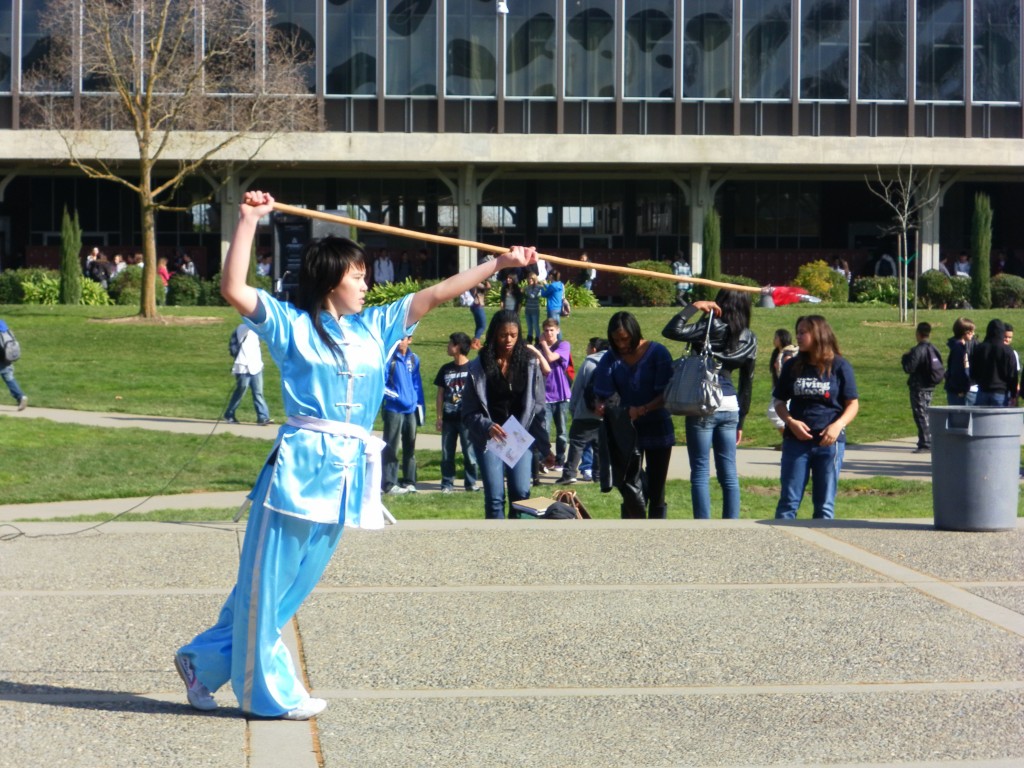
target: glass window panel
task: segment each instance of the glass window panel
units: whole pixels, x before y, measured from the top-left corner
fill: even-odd
[[[964,7],[962,0],[917,0],[917,79],[916,98],[921,101],[962,101],[964,97]]]
[[[801,99],[846,100],[849,96],[849,5],[831,0],[802,0],[800,75]]]
[[[733,57],[733,20],[731,0],[694,0],[684,3],[684,31],[683,95],[687,98],[712,99],[732,99]]]
[[[624,98],[672,98],[674,94],[673,83],[674,55],[674,0],[625,0],[624,58]]]
[[[11,8],[8,6],[0,10],[0,91],[10,91],[12,84],[11,76],[12,68],[11,54],[12,50],[12,25],[13,21]]]
[[[907,4],[901,0],[860,0],[859,11],[859,30],[858,97],[863,100],[880,100],[905,101],[907,97],[906,75],[907,25]]]
[[[376,74],[377,60],[376,37],[376,0],[349,0],[343,3],[328,2],[326,6],[325,27],[325,90],[327,94],[344,95],[374,95],[377,89]]]
[[[615,39],[614,18],[615,11],[612,0],[598,0],[582,4],[569,4],[567,8],[566,29],[565,94],[571,98],[614,98]]]
[[[446,74],[446,91],[449,95],[468,96],[496,96],[496,88],[498,15],[495,11],[495,0],[449,0],[447,7]]]
[[[1020,89],[1021,51],[1021,4],[1020,0],[974,0],[974,42],[973,65],[974,70],[973,99],[980,102],[1019,102],[1021,98]]]
[[[22,57],[22,89],[34,91],[70,91],[71,85],[70,78],[55,79],[42,72],[42,65],[53,49],[54,40],[42,27],[41,15],[46,6],[46,0],[24,0],[22,10],[22,29],[21,33]]]
[[[437,13],[435,0],[387,0],[386,40],[386,95],[428,96],[437,94]]]
[[[791,5],[789,0],[744,0],[742,7],[742,29],[743,33],[741,97],[747,99],[785,99],[790,97],[791,63]]]
[[[303,63],[303,72],[307,87],[311,93],[315,92],[316,30],[316,0],[266,0],[269,27],[289,40],[294,41]]]
[[[555,94],[555,68],[554,59],[556,47],[555,22],[555,0],[516,0],[508,4],[510,11],[506,17],[507,95],[511,97],[538,98],[553,98]]]

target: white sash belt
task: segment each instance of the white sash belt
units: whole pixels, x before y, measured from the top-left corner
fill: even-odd
[[[323,419],[301,415],[288,416],[286,423],[290,426],[303,429],[356,439],[363,443],[366,460],[367,475],[363,482],[363,490],[358,527],[350,522],[346,514],[345,526],[367,529],[379,529],[384,527],[386,521],[393,524],[397,521],[383,505],[381,493],[382,475],[382,452],[386,445],[384,441],[362,427],[350,423]]]

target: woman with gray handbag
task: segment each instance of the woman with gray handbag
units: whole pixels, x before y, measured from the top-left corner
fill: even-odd
[[[751,303],[749,293],[723,289],[717,295],[715,301],[699,301],[686,305],[665,327],[663,334],[666,338],[690,343],[697,352],[704,352],[707,345],[714,361],[719,365],[718,380],[722,394],[721,404],[711,414],[686,416],[686,441],[691,473],[691,495],[694,519],[710,519],[710,454],[713,450],[717,478],[723,493],[723,518],[738,519],[740,511],[740,495],[736,463],[736,447],[742,437],[742,425],[750,407],[757,348],[757,337],[750,329]],[[700,311],[706,316],[693,324],[687,322]],[[732,371],[738,371],[738,380],[734,385]]]

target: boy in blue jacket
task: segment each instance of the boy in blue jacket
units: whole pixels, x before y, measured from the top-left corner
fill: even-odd
[[[388,364],[382,413],[383,419],[383,438],[386,444],[383,454],[382,490],[386,493],[397,494],[416,492],[416,471],[415,444],[418,425],[422,424],[425,412],[425,402],[420,370],[420,361],[417,355],[409,350],[411,337],[407,336],[402,339]],[[398,478],[398,446],[400,440],[402,451],[402,479]]]

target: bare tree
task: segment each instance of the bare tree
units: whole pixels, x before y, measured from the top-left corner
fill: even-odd
[[[58,131],[67,145],[69,164],[89,177],[119,183],[139,196],[144,267],[140,316],[156,317],[156,252],[155,221],[157,211],[188,209],[176,201],[176,194],[188,178],[214,163],[229,146],[242,166],[280,131],[310,131],[319,128],[317,105],[306,84],[305,70],[314,55],[308,46],[272,27],[260,0],[48,0],[43,23],[51,37],[48,57],[29,74],[23,102],[37,125]],[[112,131],[112,145],[120,138],[133,137],[138,150],[137,173],[97,153],[98,131]]]
[[[919,232],[919,220],[920,212],[934,203],[939,194],[932,182],[936,170],[930,168],[922,174],[912,166],[897,167],[894,177],[884,177],[880,169],[876,168],[876,180],[864,178],[870,191],[886,203],[893,213],[893,225],[884,232],[897,235],[898,293],[900,323],[907,321],[907,302],[910,294],[909,273],[910,235]],[[920,271],[920,256],[916,253],[914,288],[916,321],[916,286]]]

